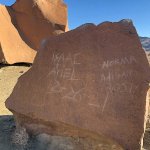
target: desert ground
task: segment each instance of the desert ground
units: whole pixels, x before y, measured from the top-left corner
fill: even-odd
[[[5,101],[9,96],[11,94],[14,87],[16,83],[18,78],[30,68],[28,65],[23,65],[7,66],[1,65],[0,68],[0,115],[9,115],[12,113],[7,109],[6,108],[4,103]]]

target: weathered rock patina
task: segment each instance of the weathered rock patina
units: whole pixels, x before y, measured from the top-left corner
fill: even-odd
[[[115,23],[105,22],[97,26],[90,24],[83,25],[74,30],[68,32],[55,37],[51,37],[44,42],[35,60],[35,63],[31,69],[20,78],[13,92],[6,102],[6,107],[12,111],[16,117],[17,123],[34,132],[47,132],[54,135],[85,136],[88,134],[81,132],[81,129],[95,132],[98,134],[102,134],[118,142],[124,149],[133,150],[137,150],[141,149],[143,136],[145,128],[148,107],[146,100],[150,75],[149,69],[149,65],[135,29],[131,21],[129,20],[124,20]]]

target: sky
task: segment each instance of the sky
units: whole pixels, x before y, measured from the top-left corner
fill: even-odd
[[[68,6],[68,10],[69,28],[73,29],[85,23],[93,23],[98,24],[105,21],[109,21],[114,22],[119,21],[126,18],[127,19],[132,19],[133,22],[136,28],[139,35],[142,36],[150,37],[150,0],[64,0],[65,2]],[[10,5],[16,1],[14,0],[0,0],[0,3],[8,5]]]

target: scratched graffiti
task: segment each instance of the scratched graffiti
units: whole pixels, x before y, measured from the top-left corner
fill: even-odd
[[[125,70],[121,67],[129,66],[133,64],[137,64],[138,63],[135,57],[133,56],[129,56],[125,57],[117,59],[104,61],[100,66],[100,83],[101,84],[104,86],[100,88],[99,93],[106,93],[106,95],[102,98],[104,99],[96,103],[91,103],[93,102],[88,103],[89,106],[93,108],[97,108],[97,109],[101,110],[101,113],[104,113],[105,109],[106,109],[107,105],[112,98],[112,96],[116,95],[120,94],[119,95],[124,97],[126,93],[127,94],[132,98],[134,94],[138,91],[139,87],[137,84],[133,83],[133,79],[137,78],[136,74],[137,74],[135,70]],[[115,67],[117,68],[112,70],[111,67]],[[105,71],[103,72],[101,72],[101,71]],[[128,81],[130,80],[131,82]]]
[[[69,53],[65,55],[64,52],[57,52],[55,51],[52,56],[52,62],[51,60],[52,68],[49,73],[48,76],[52,77],[53,80],[52,81],[50,84],[51,87],[49,93],[60,93],[68,89],[59,81],[62,80],[68,80],[75,81],[80,79],[76,77],[77,69],[76,69],[80,63],[78,60],[79,60],[80,53],[75,53],[73,54]]]
[[[104,97],[103,101],[99,102],[98,97],[93,98],[97,100],[93,100],[90,98],[95,96],[91,93],[95,91],[90,91],[91,94],[85,92],[88,85],[84,83],[82,86],[74,86],[72,85],[72,81],[76,81],[77,85],[81,80],[78,73],[78,68],[81,64],[80,59],[81,59],[80,55],[82,54],[80,53],[70,53],[66,54],[63,52],[57,52],[55,51],[52,56],[51,64],[52,68],[49,73],[48,76],[50,76],[52,80],[51,80],[48,93],[46,94],[57,94],[61,95],[61,99],[69,100],[75,102],[79,101],[86,98],[87,100],[87,105],[101,110],[102,114],[104,112],[106,107],[109,102],[112,95],[117,94],[128,94],[133,95],[139,87],[131,82],[131,83],[126,82],[126,80],[131,79],[135,73],[133,70],[124,71],[119,70],[119,74],[117,70],[110,71],[110,68],[114,66],[118,66],[120,67],[126,65],[130,65],[134,63],[137,63],[137,60],[132,56],[122,58],[118,59],[104,61],[101,66],[101,70],[104,70],[104,72],[100,74],[100,83],[104,84],[104,87],[100,88],[100,91],[96,91],[99,92],[106,92],[106,96]],[[70,80],[69,84],[64,84],[67,82],[61,82],[64,81]],[[122,80],[125,82],[118,82],[116,81]],[[117,82],[112,84],[111,81],[115,81]]]
[[[117,58],[113,60],[108,60],[103,62],[102,65],[102,69],[108,69],[114,66],[115,66],[130,65],[134,63],[137,63],[137,61],[135,57],[133,56],[128,56],[130,57]]]
[[[137,74],[136,71],[132,70],[128,70],[124,71],[124,69],[122,72],[121,68],[118,70],[116,72],[114,68],[111,72],[110,68],[114,66],[119,67],[126,65],[132,65],[133,63],[137,63],[137,61],[135,57],[133,56],[127,56],[129,57],[125,57],[118,59],[104,61],[101,66],[101,70],[108,69],[110,70],[105,70],[105,72],[101,73],[100,76],[100,81],[101,83],[105,83],[107,85],[105,89],[111,93],[115,92],[122,93],[128,93],[133,94],[138,87],[139,86],[132,84],[134,83],[127,83],[127,79],[128,80],[138,77],[135,75]],[[114,81],[117,82],[112,84],[112,83],[110,82]],[[120,83],[117,81],[122,80],[122,82]]]
[[[56,80],[52,81],[52,83],[50,85],[50,91],[47,93],[62,93],[65,89],[66,91],[66,88],[62,86],[60,82]]]
[[[110,84],[107,88],[106,86],[106,91],[107,89],[110,93],[114,94],[112,93],[121,93],[119,94],[123,93],[122,94],[124,93],[132,95],[135,94],[135,93],[139,87],[139,86],[132,83],[133,82],[129,83],[124,82],[122,83],[116,83],[113,85]]]
[[[104,73],[101,73],[100,76],[100,81],[103,82],[108,82],[122,80],[122,79],[124,80],[131,79],[129,78],[133,77],[133,74],[135,79],[136,73],[136,72],[132,70],[130,70],[124,71],[120,73],[113,71],[115,70],[112,71],[108,71]]]
[[[49,86],[49,91],[46,93],[49,94],[58,94],[58,93],[62,95],[61,99],[65,99],[73,101],[77,101],[82,99],[84,95],[83,93],[85,88],[86,88],[86,84],[84,84],[80,87],[75,89],[72,85],[72,83],[71,81],[69,85],[65,85],[65,83],[60,81],[68,80],[73,81],[77,81],[81,82],[79,77],[77,77],[77,69],[80,64],[81,64],[79,60],[80,60],[80,53],[78,53],[70,54],[72,53],[64,54],[64,52],[54,52],[52,58],[51,65],[53,66],[48,75],[48,77],[49,75],[52,79]]]
[[[52,77],[56,79],[55,80],[59,79],[70,80],[80,80],[76,77],[77,69],[76,69],[80,64],[79,59],[80,53],[70,54],[72,53],[70,53],[66,55],[65,56],[64,52],[58,53],[60,52],[54,52],[53,54],[51,63],[53,67],[52,68],[50,72],[49,71],[48,76],[54,76]]]
[[[82,100],[85,96],[85,90],[87,86],[88,85],[84,84],[80,87],[79,88],[75,88],[70,84],[71,85],[64,87],[66,86],[61,85],[59,81],[54,81],[55,85],[51,86],[50,85],[50,90],[46,93],[49,94],[60,94],[63,96],[60,98],[68,100],[75,102]]]
[[[79,88],[81,89],[76,90],[71,86],[70,90],[67,94],[63,96],[63,99],[67,99],[73,101],[78,101],[82,100],[83,96],[83,94],[85,87]]]

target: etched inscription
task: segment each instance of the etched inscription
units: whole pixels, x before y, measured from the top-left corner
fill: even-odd
[[[108,87],[105,88],[111,93],[129,93],[131,95],[135,94],[135,93],[137,90],[139,86],[132,83],[127,83],[123,82],[125,83],[117,83],[113,85],[110,84]]]
[[[52,76],[56,79],[61,78],[59,79],[74,80],[80,80],[76,77],[77,69],[78,65],[80,65],[79,59],[80,53],[70,54],[72,53],[70,53],[65,56],[66,55],[62,52],[58,53],[60,52],[54,52],[53,54],[51,63],[53,66],[52,70],[49,72],[48,76],[54,75]]]
[[[66,54],[63,52],[56,52],[56,50],[53,54],[51,63],[52,67],[48,75],[52,77],[52,80],[49,86],[49,92],[46,94],[58,94],[62,95],[61,99],[65,99],[73,101],[81,100],[83,96],[83,93],[82,93],[84,90],[86,85],[84,84],[80,87],[81,86],[74,88],[74,85],[73,87],[72,82],[64,82],[64,80],[66,81],[77,81],[81,83],[81,81],[79,77],[78,76],[78,66],[81,64],[79,60],[80,60],[80,53],[70,53]],[[65,84],[68,83],[67,85]],[[78,82],[74,82],[76,83]]]
[[[109,99],[109,92],[108,92],[104,101],[104,103],[102,109],[102,114],[104,111],[106,106]]]
[[[81,100],[82,98],[82,93],[85,88],[85,87],[82,88],[77,90],[73,90],[75,89],[71,86],[70,91],[62,98],[64,99],[68,99],[74,101]]]
[[[103,62],[102,65],[101,69],[105,71],[104,72],[100,74],[100,82],[105,83],[106,87],[106,91],[107,90],[112,93],[115,92],[124,93],[128,93],[133,94],[137,89],[139,87],[131,82],[126,82],[130,80],[131,81],[137,77],[136,75],[136,71],[132,70],[129,70],[125,71],[123,67],[122,71],[121,68],[118,69],[118,67],[120,67],[123,65],[132,65],[133,63],[137,63],[137,61],[135,57],[133,56],[127,56],[129,57],[124,57],[119,59],[109,60]],[[110,68],[114,66],[117,67],[117,69],[114,68],[113,70]],[[112,84],[111,82],[116,82]],[[107,69],[109,70],[106,70]]]
[[[134,75],[136,75],[134,71],[132,70],[128,70],[130,71],[124,71],[120,73],[116,72],[112,71],[114,72],[107,71],[109,72],[103,73],[100,75],[100,81],[103,82],[108,82],[116,80],[114,81],[118,80],[117,81],[122,79],[126,80],[130,78]]]
[[[65,89],[66,91],[66,88],[62,86],[61,85],[59,81],[55,80],[54,80],[52,84],[52,87],[50,88],[50,92],[47,93],[60,93],[64,91]]]
[[[118,58],[117,60],[117,58],[113,60],[108,60],[103,62],[102,67],[102,69],[107,69],[114,66],[119,65],[117,66],[126,65],[130,65],[134,63],[137,63],[137,61],[135,57],[133,56],[128,56],[130,57],[119,58],[121,59]]]
[[[88,105],[96,108],[100,108],[100,105],[91,103],[88,103]]]
[[[127,57],[112,59],[114,60],[108,60],[104,61],[100,66],[101,66],[100,70],[103,72],[100,75],[100,83],[104,85],[104,88],[101,88],[101,92],[105,92],[106,94],[106,95],[103,100],[103,102],[101,108],[101,112],[103,113],[108,103],[111,99],[112,96],[117,96],[117,98],[119,93],[121,95],[119,96],[125,97],[125,94],[128,94],[129,97],[132,98],[138,90],[139,88],[138,84],[136,84],[134,83],[135,77],[137,80],[137,77],[136,70],[132,70],[129,66],[133,65],[138,63],[135,57],[133,56],[125,56]]]

